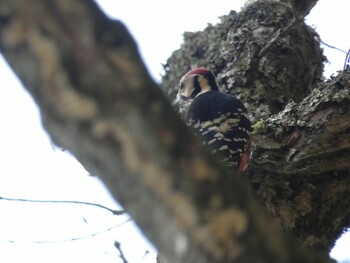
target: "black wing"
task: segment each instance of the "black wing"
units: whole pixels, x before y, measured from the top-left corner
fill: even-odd
[[[221,160],[230,166],[237,166],[241,158],[242,153],[246,151],[250,138],[250,133],[252,129],[251,124],[247,116],[247,110],[241,101],[225,93],[221,92],[211,91],[202,94],[195,98],[189,107],[185,115],[185,119],[189,126],[194,127],[196,134],[201,135],[204,144],[208,145],[213,153]]]

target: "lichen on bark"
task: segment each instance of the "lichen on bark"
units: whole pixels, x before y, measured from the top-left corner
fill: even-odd
[[[307,246],[326,253],[332,246],[345,227],[349,226],[350,211],[346,204],[350,203],[350,196],[344,197],[345,193],[350,191],[349,171],[350,167],[350,157],[345,153],[350,149],[349,136],[350,129],[349,106],[349,72],[343,72],[328,81],[322,79],[324,56],[320,47],[318,34],[302,20],[297,22],[289,1],[251,1],[239,12],[231,11],[228,15],[221,17],[221,22],[216,25],[210,25],[201,32],[185,32],[183,45],[168,59],[162,81],[163,90],[172,98],[176,92],[177,82],[185,72],[194,67],[208,67],[215,73],[223,91],[231,94],[242,100],[247,107],[255,128],[253,136],[254,152],[251,164],[246,174],[256,197],[279,223]],[[277,41],[273,42],[261,57],[262,52],[277,35]],[[185,107],[180,105],[180,113]],[[317,1],[309,1],[312,5]]]
[[[201,32],[189,33],[184,33],[184,42],[179,50],[174,52],[165,65],[165,74],[162,80],[162,86],[169,96],[174,97],[178,81],[185,72],[194,67],[208,67],[215,73],[223,91],[227,92],[243,100],[251,114],[251,118],[254,122],[262,118],[266,118],[272,114],[277,113],[291,100],[299,102],[307,95],[322,76],[324,56],[319,45],[317,33],[311,28],[303,23],[298,23],[293,27],[273,45],[264,57],[259,57],[259,53],[269,42],[278,30],[282,30],[294,21],[291,9],[287,5],[277,1],[256,1],[245,6],[239,13],[232,11],[226,16],[221,17],[221,22],[216,25],[210,25]]]
[[[329,88],[329,100],[321,108],[327,112],[326,118],[320,117],[320,111],[310,111],[305,121],[314,122],[311,127],[299,125],[285,120],[298,118],[297,104],[308,105],[307,98],[321,74],[323,57],[312,30],[301,23],[291,24],[292,13],[286,4],[273,1],[252,2],[239,13],[232,12],[217,26],[209,26],[205,33],[187,34],[183,48],[191,53],[177,51],[169,61],[162,88],[173,96],[173,88],[180,76],[191,67],[204,65],[213,69],[225,89],[245,101],[251,113],[251,118],[258,124],[254,138],[254,154],[252,164],[244,177],[249,179],[251,191],[242,179],[220,165],[185,125],[171,107],[169,101],[148,74],[132,38],[121,22],[107,18],[92,0],[37,0],[26,6],[26,0],[2,0],[0,7],[0,50],[39,106],[44,126],[55,143],[72,152],[90,173],[98,175],[106,185],[114,197],[127,211],[168,262],[329,262],[328,257],[321,257],[302,248],[271,222],[252,197],[252,194],[285,229],[307,245],[325,252],[349,221],[349,189],[347,151],[348,119],[348,76],[344,73]],[[335,147],[329,155],[326,151],[310,156],[310,149],[316,149],[319,142],[332,142],[334,133],[342,139],[342,151]],[[268,49],[265,56],[259,56],[279,28],[284,36]],[[337,167],[336,169],[320,171],[321,167]],[[326,156],[338,158],[326,161]],[[291,98],[295,101],[286,107]],[[289,55],[297,57],[289,61]],[[291,30],[283,31],[286,25]],[[290,155],[293,146],[296,150]]]

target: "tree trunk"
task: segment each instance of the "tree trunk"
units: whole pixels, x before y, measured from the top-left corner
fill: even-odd
[[[288,4],[271,1],[253,2],[237,14],[233,12],[222,19],[222,23],[209,27],[202,33],[187,33],[183,47],[170,58],[162,87],[170,96],[174,95],[173,85],[189,67],[200,65],[212,68],[226,90],[245,101],[255,125],[253,162],[243,179],[220,165],[201,145],[173,110],[164,94],[150,77],[138,53],[136,45],[121,22],[109,20],[92,1],[84,0],[35,0],[29,5],[23,0],[0,0],[0,51],[40,106],[44,126],[55,143],[71,151],[87,170],[101,178],[119,203],[124,206],[144,233],[155,245],[166,262],[331,262],[325,253],[322,257],[303,248],[295,238],[307,246],[326,253],[349,221],[349,156],[345,153],[349,146],[349,73],[344,72],[329,82],[320,83],[323,57],[313,31],[304,25]]]
[[[349,226],[350,216],[350,179],[349,175],[350,161],[350,114],[350,73],[346,71],[327,81],[321,81],[324,57],[318,42],[319,38],[316,32],[301,21],[295,20],[292,9],[282,3],[271,1],[257,1],[247,6],[239,13],[232,12],[227,16],[221,18],[221,23],[215,26],[208,26],[203,32],[185,33],[185,40],[179,51],[175,51],[165,66],[166,73],[163,79],[163,87],[172,98],[175,92],[173,88],[180,77],[192,67],[209,67],[216,73],[223,90],[243,100],[248,108],[255,126],[253,138],[254,152],[250,167],[246,174],[257,200],[265,206],[275,220],[307,246],[327,254],[345,227]]]

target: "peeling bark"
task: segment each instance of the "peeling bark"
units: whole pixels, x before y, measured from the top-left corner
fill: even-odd
[[[260,125],[256,131],[254,161],[247,173],[249,183],[221,166],[202,146],[173,110],[163,92],[152,80],[141,60],[134,42],[121,22],[109,20],[92,1],[84,0],[36,0],[27,5],[25,0],[0,0],[0,50],[40,107],[44,126],[55,143],[71,151],[85,168],[102,179],[118,202],[124,206],[147,237],[153,242],[167,262],[330,262],[327,256],[320,257],[304,249],[289,235],[282,233],[280,227],[271,220],[252,197],[254,193],[284,228],[311,247],[328,248],[346,222],[348,211],[335,202],[348,191],[345,183],[342,188],[337,183],[347,181],[347,159],[335,170],[312,173],[316,168],[310,165],[303,170],[302,163],[336,153],[345,158],[336,148],[330,153],[312,154],[332,143],[334,133],[344,135],[342,140],[343,152],[347,149],[346,135],[349,125],[343,124],[348,108],[343,105],[348,99],[346,74],[339,78],[336,86],[344,96],[340,98],[331,89],[328,103],[322,99],[317,99],[306,115],[296,104],[287,104],[291,98],[303,105],[308,103],[308,93],[323,89],[315,83],[321,74],[323,57],[313,37],[317,35],[303,24],[294,28],[261,59],[256,57],[276,28],[288,25],[293,16],[285,4],[256,2],[246,7],[237,17],[235,13],[223,19],[224,23],[209,27],[206,32],[221,36],[229,41],[217,43],[208,35],[213,47],[196,40],[196,34],[187,34],[184,46],[192,40],[196,43],[191,50],[202,66],[213,65],[226,90],[246,100],[253,117]],[[169,84],[185,71],[194,59],[181,57],[171,62],[163,86],[170,94],[174,94]],[[221,44],[234,50],[222,49],[222,57],[212,54]],[[324,205],[336,205],[336,213],[322,209]],[[317,226],[311,213],[329,212],[323,216],[319,214]],[[286,117],[301,119],[302,123],[284,122]],[[329,195],[320,192],[321,184],[312,182],[324,182],[323,186]],[[318,236],[318,225],[327,231]],[[322,224],[334,224],[335,229]],[[322,92],[333,86],[329,83]],[[318,137],[312,136],[315,131],[319,132]],[[309,100],[317,97],[311,93]],[[256,38],[257,43],[248,42]],[[290,149],[296,149],[291,155]]]

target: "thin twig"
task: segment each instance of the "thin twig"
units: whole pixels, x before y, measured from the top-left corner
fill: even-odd
[[[284,28],[282,29],[280,29],[275,33],[270,42],[265,45],[260,51],[257,57],[258,57],[258,61],[260,61],[277,41],[295,26],[303,20],[308,13],[313,7],[314,5],[311,6],[304,14],[299,17],[300,16],[296,13],[297,11],[294,2],[291,0],[290,2],[292,7],[293,17],[294,18],[292,22]]]
[[[147,249],[144,254],[140,259],[138,262],[139,263],[148,255],[150,254],[148,253],[150,253]]]
[[[295,4],[293,0],[290,0],[290,3],[292,8],[294,19],[294,21],[297,21],[298,20],[298,16]]]
[[[302,20],[305,16],[309,14],[311,10],[316,4],[318,0],[314,1],[315,0],[306,0],[298,1],[302,3],[297,7],[295,1],[297,0],[289,0],[290,5],[292,8],[294,19],[297,20],[298,20],[300,16]]]
[[[112,209],[100,204],[93,203],[80,201],[60,200],[37,200],[18,198],[12,198],[0,197],[0,201],[3,200],[7,201],[24,202],[43,203],[57,203],[76,204],[93,206],[107,210],[115,215],[121,215],[125,213],[125,211],[123,210],[116,210]]]
[[[344,64],[343,70],[347,70],[349,68],[350,64],[350,48],[349,51],[347,53],[346,58]]]
[[[27,241],[9,240],[7,240],[8,242],[13,243],[31,243],[38,244],[57,243],[62,243],[76,241],[85,239],[97,236],[110,231],[123,225],[133,219],[129,218],[128,219],[119,224],[112,227],[106,229],[102,231],[98,232],[88,235],[74,238],[61,240],[55,240],[31,241],[25,242]]]
[[[128,263],[127,259],[125,257],[123,252],[121,248],[121,243],[117,241],[116,240],[114,244],[117,249],[119,253],[119,257],[122,259],[123,263]]]
[[[321,40],[320,39],[320,43],[328,47],[329,48],[331,48],[341,52],[345,54],[347,54],[347,52],[334,46],[332,46],[328,44]]]
[[[284,35],[293,27],[302,20],[298,21],[298,20],[289,24],[289,25],[282,29],[279,29],[274,35],[269,43],[264,46],[261,50],[258,55],[258,58],[259,60],[264,57],[269,50],[270,50],[273,45],[274,44]]]

